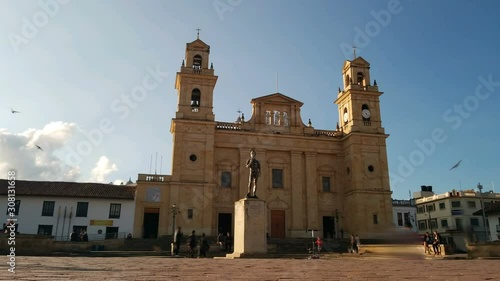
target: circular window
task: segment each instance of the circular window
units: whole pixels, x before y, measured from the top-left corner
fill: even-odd
[[[102,234],[103,231],[100,229],[96,232],[99,234]]]
[[[190,155],[189,159],[194,162],[195,161],[197,160],[197,156],[193,154],[191,155]]]
[[[369,171],[372,172],[374,171],[374,167],[371,165],[369,165],[368,168]]]

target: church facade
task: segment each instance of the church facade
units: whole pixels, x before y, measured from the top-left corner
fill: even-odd
[[[234,232],[234,203],[246,196],[248,191],[249,171],[245,164],[253,149],[256,153],[256,159],[260,162],[261,174],[258,179],[256,195],[267,203],[267,234],[271,237],[311,237],[310,229],[319,230],[324,237],[344,237],[351,233],[366,237],[385,231],[392,226],[392,203],[389,179],[386,145],[387,135],[382,127],[378,86],[370,81],[370,64],[361,57],[345,62],[342,68],[343,89],[339,88],[337,99],[333,101],[338,107],[340,123],[334,131],[315,129],[310,122],[305,123],[301,117],[302,102],[280,93],[276,93],[251,99],[252,115],[248,120],[243,115],[235,122],[216,122],[213,110],[213,99],[217,78],[209,60],[210,46],[198,39],[186,45],[185,59],[176,77],[175,85],[178,95],[178,107],[171,124],[173,139],[172,175],[138,174],[133,237],[153,238],[173,234],[175,228],[181,226],[186,234],[192,230],[214,236],[219,233]]]

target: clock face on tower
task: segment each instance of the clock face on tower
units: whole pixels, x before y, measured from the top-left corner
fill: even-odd
[[[370,118],[371,114],[369,110],[367,109],[363,109],[362,112],[362,117],[366,118],[366,119]]]

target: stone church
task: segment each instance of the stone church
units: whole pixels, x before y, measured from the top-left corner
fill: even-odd
[[[234,202],[246,197],[250,172],[245,166],[252,149],[256,151],[256,159],[261,163],[261,175],[258,179],[256,195],[267,203],[267,235],[278,238],[289,237],[311,237],[310,229],[318,230],[325,237],[338,237],[356,233],[365,238],[386,230],[392,226],[392,209],[386,146],[387,135],[382,126],[379,99],[381,94],[376,83],[370,80],[370,64],[361,57],[346,61],[342,67],[343,89],[339,88],[337,99],[331,101],[337,104],[340,123],[335,131],[315,129],[310,122],[302,121],[301,110],[303,103],[281,93],[276,93],[257,97],[251,100],[252,116],[240,116],[236,122],[217,122],[213,110],[213,100],[217,77],[209,59],[211,47],[199,39],[186,44],[185,60],[176,76],[175,86],[178,94],[177,112],[171,122],[171,132],[173,136],[172,175],[138,174],[136,204],[133,237],[152,238],[172,234],[177,226],[182,227],[185,234],[192,230],[214,236],[219,233],[234,232]]]

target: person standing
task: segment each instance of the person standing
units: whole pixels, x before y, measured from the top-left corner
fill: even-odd
[[[181,227],[178,227],[175,232],[174,235],[174,255],[177,256],[179,255],[180,247],[180,246],[182,242],[183,234],[181,230]]]
[[[316,246],[317,244],[318,254],[319,254],[322,248],[323,242],[319,236],[318,236],[315,242]]]
[[[224,247],[225,252],[228,253],[231,251],[233,241],[233,237],[231,236],[230,232],[227,232],[227,234],[225,238]]]
[[[205,236],[205,233],[202,233],[200,240],[199,252],[198,253],[198,258],[205,258],[210,247],[208,242]]]
[[[188,257],[193,258],[194,258],[195,253],[197,245],[197,241],[195,231],[194,229],[191,234],[188,238],[188,248],[189,250]]]
[[[355,252],[355,247],[356,249],[355,242],[355,238],[354,234],[351,234],[350,241],[350,252],[353,253]]]
[[[360,240],[359,236],[356,234],[355,237],[355,250],[357,254],[359,252]]]

